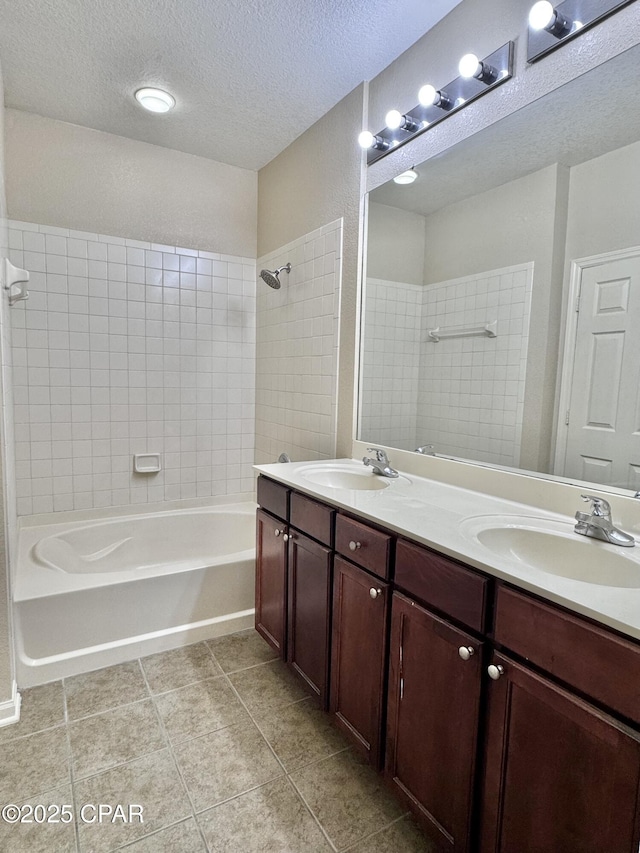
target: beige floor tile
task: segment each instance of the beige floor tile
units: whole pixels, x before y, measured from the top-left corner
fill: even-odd
[[[136,760],[74,784],[76,803],[122,805],[127,807],[131,804],[142,805],[144,822],[91,824],[79,822],[80,846],[82,853],[106,853],[191,815],[191,809],[175,765],[167,749]]]
[[[173,750],[197,811],[201,811],[227,799],[272,780],[283,774],[283,770],[253,723],[229,727],[180,744]]]
[[[426,837],[410,816],[405,818],[349,848],[347,853],[400,853],[437,853],[437,846]]]
[[[175,743],[232,725],[242,722],[249,722],[250,718],[223,676],[196,683],[156,697],[155,702],[171,741]]]
[[[103,771],[118,764],[127,762],[143,755],[163,748],[166,744],[152,700],[148,699],[138,703],[124,706],[69,724],[69,730],[75,778],[80,778]]]
[[[207,840],[211,853],[303,853],[330,853],[331,847],[304,805],[286,779],[280,779],[211,809],[198,816],[198,820]]]
[[[15,803],[23,801],[40,793],[49,791],[70,781],[70,764],[66,728],[61,727],[27,736],[0,746],[0,799],[5,803]]]
[[[384,827],[402,815],[403,811],[384,786],[382,778],[351,751],[341,753],[297,771],[290,777],[337,848],[342,849]]]
[[[20,722],[0,728],[0,743],[4,743],[11,739],[59,725],[64,724],[64,703],[62,681],[27,689],[21,692]]]
[[[270,710],[263,714],[257,713],[255,719],[264,736],[289,772],[296,768],[329,756],[347,748],[349,744],[341,733],[332,725],[329,715],[320,709],[312,697],[285,707]]]
[[[196,644],[143,658],[141,662],[147,678],[152,693],[159,693],[182,687],[195,682],[222,674],[222,670],[213,658],[205,642]]]
[[[148,693],[138,661],[133,661],[65,679],[64,684],[69,719],[73,720],[104,711],[148,697]]]
[[[34,822],[28,823],[11,824],[0,820],[0,850],[10,853],[75,853],[76,845],[73,814],[73,801],[70,784],[55,789],[45,794],[41,794],[19,805],[46,806],[46,812],[36,808],[32,813],[21,812],[24,817],[28,817]],[[61,807],[67,805],[71,811],[51,808],[53,806]],[[56,822],[40,822],[43,816]],[[71,815],[71,823],[67,822],[67,815]]]
[[[122,849],[128,853],[208,853],[194,819],[192,818],[181,823],[163,830]]]
[[[279,656],[254,629],[250,628],[244,631],[206,641],[224,671],[231,672],[275,659]]]
[[[251,712],[264,712],[268,710],[283,706],[307,697],[307,693],[298,680],[288,669],[282,661],[277,660],[258,667],[240,671],[230,675],[230,680]]]

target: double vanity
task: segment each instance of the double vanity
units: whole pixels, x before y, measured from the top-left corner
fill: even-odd
[[[369,762],[378,769],[441,850],[490,853],[637,853],[640,837],[640,547],[620,547],[575,532],[573,518],[411,474],[386,476],[354,460],[258,465],[256,628],[305,683]],[[596,506],[585,523],[603,524],[602,506]]]

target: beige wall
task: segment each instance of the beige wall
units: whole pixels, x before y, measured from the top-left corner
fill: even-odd
[[[386,205],[370,202],[368,210],[367,241],[367,260],[366,273],[367,277],[420,285],[424,284],[425,242],[425,218],[421,215]]]
[[[13,471],[12,465],[7,466],[5,403],[3,388],[8,371],[5,370],[6,351],[4,346],[0,346],[0,351],[3,363],[0,372],[0,410],[2,414],[0,421],[0,443],[2,447],[0,454],[0,704],[7,703],[12,699],[13,677],[13,656],[11,622],[9,610],[9,593],[10,581],[8,543],[10,531],[15,530],[15,509],[10,498],[16,493],[14,484],[9,489],[9,501],[7,501],[7,486],[4,475],[8,468]],[[0,104],[0,255],[6,256],[8,243],[6,223],[7,213],[5,191],[5,161],[4,150],[5,110]],[[6,329],[6,312],[9,304],[3,295],[0,307],[0,329],[4,337]],[[0,71],[0,95],[4,93],[1,69]],[[4,276],[0,274],[0,279],[4,282]]]
[[[640,195],[637,177],[640,173],[640,141],[576,166],[571,170],[569,200],[569,219],[566,250],[567,266],[571,260],[640,245]]]
[[[343,256],[341,289],[338,399],[337,420],[337,452],[339,456],[351,454],[356,326],[359,237],[359,216],[361,192],[362,162],[356,139],[362,125],[362,112],[365,87],[360,85],[259,172],[258,191],[258,255],[263,256],[300,237],[339,218],[343,218]]]
[[[25,221],[253,258],[256,254],[257,173],[192,155],[11,109],[7,111],[6,141],[8,210],[10,218]]]

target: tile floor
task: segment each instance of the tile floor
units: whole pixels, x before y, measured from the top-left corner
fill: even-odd
[[[6,853],[103,853],[123,849],[137,853],[324,853],[347,850],[356,853],[419,853],[433,848],[382,785],[380,777],[364,764],[255,631],[250,630],[23,691],[22,717],[18,724],[0,729],[0,804],[73,804],[76,822],[11,825],[0,820],[0,850]],[[143,805],[144,823],[85,823],[76,818],[83,804]]]

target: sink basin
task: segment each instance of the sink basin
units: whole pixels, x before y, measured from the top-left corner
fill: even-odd
[[[468,519],[461,524],[460,532],[495,556],[561,577],[586,583],[612,587],[640,588],[640,548],[625,549],[576,534],[573,530],[573,523],[540,518],[483,516]]]
[[[394,480],[376,475],[362,466],[362,470],[355,465],[317,464],[298,469],[300,476],[314,484],[336,489],[363,491],[374,491],[386,488]]]

